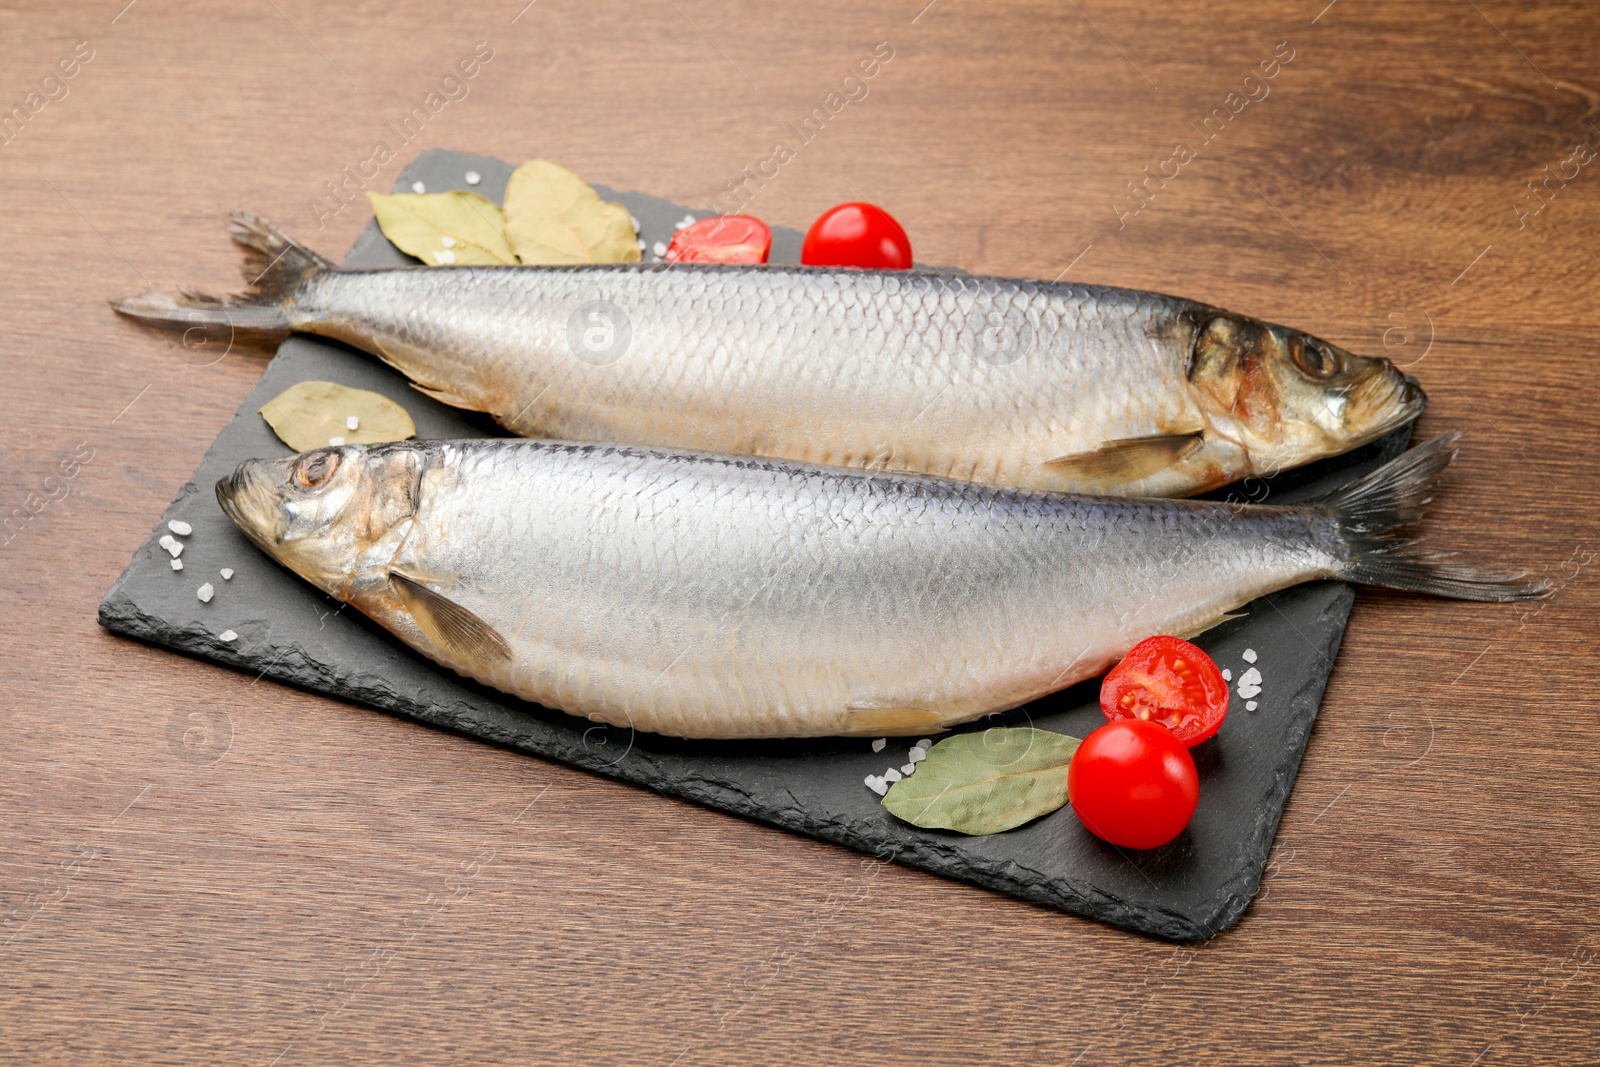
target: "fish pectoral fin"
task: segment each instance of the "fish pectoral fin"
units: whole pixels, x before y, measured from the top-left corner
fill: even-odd
[[[411,387],[417,391],[445,405],[466,410],[481,410],[481,405],[461,398],[444,390],[428,387],[415,382],[410,382]]]
[[[1192,433],[1160,435],[1112,440],[1092,451],[1066,455],[1047,460],[1044,465],[1056,472],[1088,485],[1114,484],[1143,479],[1189,458],[1201,449],[1204,441],[1203,432],[1197,431]]]
[[[1251,612],[1243,611],[1237,612],[1226,612],[1208,620],[1202,622],[1182,633],[1174,635],[1184,640],[1192,640],[1196,637],[1216,627],[1233,620],[1248,617]]]
[[[485,410],[482,403],[464,399],[437,385],[425,384],[417,380],[416,375],[421,370],[416,359],[407,357],[402,349],[381,339],[374,339],[371,343],[374,353],[385,363],[407,377],[412,388],[435,400],[448,406],[469,410]]]
[[[872,701],[849,701],[846,706],[851,718],[840,736],[871,736],[904,735],[919,733],[938,726],[944,721],[944,716],[936,711],[925,708],[894,705]]]
[[[435,643],[450,650],[467,662],[490,665],[509,662],[512,658],[510,646],[495,629],[471,611],[398,571],[391,570],[389,574],[390,587],[419,627]]]

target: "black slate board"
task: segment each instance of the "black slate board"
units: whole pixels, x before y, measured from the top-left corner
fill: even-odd
[[[1249,648],[1264,679],[1255,711],[1235,692],[1229,717],[1219,735],[1194,750],[1202,785],[1199,808],[1189,829],[1169,846],[1143,853],[1125,853],[1087,834],[1068,807],[1013,832],[978,838],[916,829],[889,816],[863,779],[906,762],[910,739],[895,739],[879,754],[864,740],[690,742],[599,726],[488,691],[418,657],[364,618],[314,590],[250,546],[214,502],[213,484],[246,458],[289,454],[256,412],[266,401],[296,382],[315,377],[381,392],[407,407],[423,438],[494,436],[488,421],[434,403],[378,362],[338,344],[296,336],[282,345],[257,385],[99,607],[100,623],[115,632],[556,760],[970,883],[1169,939],[1204,938],[1236,921],[1254,895],[1343,633],[1354,591],[1343,584],[1315,582],[1252,603],[1246,616],[1213,630],[1197,641],[1239,680]],[[406,167],[394,190],[470,188],[498,201],[511,168],[489,157],[433,151]],[[1251,486],[1250,497],[1288,500],[1344,480],[1403,449],[1410,428],[1351,455]],[[1081,737],[1104,721],[1097,704],[1098,683],[1087,683],[972,727],[1021,722]],[[647,247],[670,240],[674,224],[692,211],[664,200],[600,188],[603,197],[624,203],[639,221]],[[344,262],[353,268],[414,264],[389,245],[372,223]],[[179,572],[158,543],[170,518],[191,523]],[[773,262],[798,262],[800,233],[775,230]],[[208,604],[195,595],[205,581],[217,590]],[[468,170],[481,174],[481,184],[466,185]],[[231,628],[238,638],[224,643],[217,635]]]

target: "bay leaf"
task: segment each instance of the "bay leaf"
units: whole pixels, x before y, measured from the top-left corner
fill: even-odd
[[[297,452],[328,446],[333,439],[341,437],[346,444],[375,444],[404,440],[415,436],[415,425],[407,411],[397,403],[378,393],[324,381],[303,381],[282,392],[260,409],[260,413],[281,440]],[[352,430],[347,423],[353,416],[358,425]]]
[[[622,204],[603,202],[596,191],[572,170],[552,161],[539,159],[522,164],[510,177],[504,201],[505,231],[522,264],[557,265],[640,261],[641,255],[628,210]]]
[[[935,744],[913,774],[894,783],[881,803],[894,815],[918,827],[951,830],[971,835],[985,835],[1012,829],[1067,804],[1067,771],[1080,739],[1035,728],[994,728],[952,736]]]
[[[500,207],[478,194],[458,190],[433,194],[399,194],[388,196],[367,192],[382,232],[394,245],[428,265],[511,265],[518,261],[505,233],[505,221]]]

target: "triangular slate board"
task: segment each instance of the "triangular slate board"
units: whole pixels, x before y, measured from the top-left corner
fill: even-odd
[[[1339,583],[1315,583],[1282,592],[1250,605],[1247,616],[1210,632],[1198,642],[1237,677],[1246,667],[1241,655],[1252,648],[1264,682],[1254,711],[1236,693],[1224,730],[1194,751],[1203,783],[1199,808],[1190,828],[1168,847],[1127,854],[1088,835],[1068,807],[1015,831],[979,838],[916,829],[889,816],[863,779],[905,762],[910,739],[897,739],[879,754],[864,740],[690,742],[602,727],[486,690],[418,657],[361,616],[328,599],[254,549],[218,509],[212,486],[245,458],[288,454],[256,412],[291,384],[313,377],[385,393],[412,412],[422,438],[481,437],[497,433],[489,422],[434,403],[378,362],[338,344],[297,336],[287,341],[99,608],[100,623],[114,632],[593,771],[935,873],[1165,938],[1201,939],[1235,922],[1255,893],[1341,640],[1354,590]],[[493,158],[433,150],[411,163],[394,186],[400,192],[421,180],[429,191],[472,189],[498,201],[512,168]],[[1353,454],[1252,487],[1282,502],[1344,480],[1403,449],[1410,428]],[[1024,722],[1081,737],[1103,721],[1092,682],[972,727]],[[624,203],[639,221],[647,248],[670,240],[675,224],[693,211],[658,198],[599,189],[603,197]],[[350,268],[414,265],[386,241],[373,223],[344,260]],[[171,518],[192,524],[178,572],[157,542]],[[774,233],[773,262],[797,262],[801,234],[783,229]],[[209,604],[195,596],[204,581],[217,589]],[[304,239],[310,227],[278,219]],[[469,169],[482,176],[477,186],[464,181]]]

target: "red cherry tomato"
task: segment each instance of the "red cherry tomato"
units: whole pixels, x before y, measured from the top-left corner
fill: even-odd
[[[1170,636],[1155,636],[1142,641],[1104,678],[1100,695],[1101,708],[1109,720],[1134,718],[1164,725],[1189,748],[1214,735],[1225,717],[1229,700],[1228,686],[1216,664],[1204,651],[1189,642]]]
[[[804,265],[880,269],[909,269],[912,265],[912,250],[906,232],[894,218],[880,208],[868,203],[852,202],[838,205],[823,213],[810,227],[803,242],[801,261]]]
[[[759,264],[767,262],[771,246],[771,232],[768,226],[757,218],[742,215],[708,216],[675,233],[664,258],[668,261],[746,264]]]
[[[1198,803],[1198,777],[1192,757],[1169,729],[1139,719],[1122,719],[1105,724],[1089,734],[1076,751],[1068,769],[1068,798],[1082,824],[1091,832],[1116,846],[1138,849],[1153,848],[1170,842],[1188,825]]]

